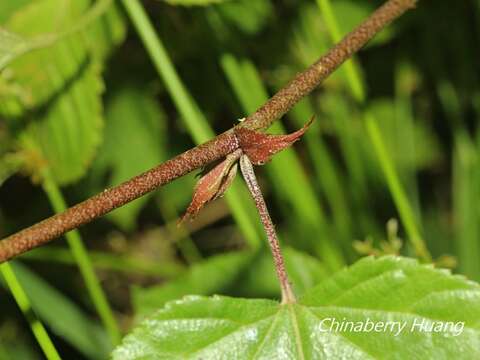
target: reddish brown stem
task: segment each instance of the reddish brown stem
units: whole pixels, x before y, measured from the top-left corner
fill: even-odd
[[[45,220],[0,241],[0,263],[31,249],[41,245],[69,231],[93,220],[193,170],[225,156],[238,148],[238,143],[233,132],[229,130],[206,143],[196,147],[116,187],[107,190],[67,210],[63,213],[53,216]],[[410,8],[414,7],[416,0],[389,0],[317,62],[300,74],[255,112],[239,125],[251,129],[261,129],[266,128],[275,120],[279,118],[295,105],[302,98],[307,95],[340,65],[369,41],[372,37],[393,20]]]
[[[288,84],[278,92],[254,113],[249,116],[240,126],[246,127],[255,130],[269,127],[271,123],[280,117],[288,111],[300,100],[314,89],[345,61],[362,47],[377,33],[396,18],[403,14],[407,10],[415,6],[417,0],[389,0],[374,12],[362,23],[347,35],[316,62],[303,72],[298,75]]]
[[[248,188],[253,198],[261,219],[271,250],[277,275],[280,283],[282,295],[282,303],[294,303],[296,300],[288,279],[288,275],[286,270],[283,256],[281,252],[279,241],[276,233],[275,228],[270,216],[260,188],[257,181],[252,164],[247,155],[242,155],[240,158],[240,168]]]
[[[233,132],[229,131],[218,136],[206,143],[191,149],[146,172],[131,179],[117,186],[104,191],[91,198],[68,209],[64,212],[51,217],[4,239],[0,243],[0,263],[60,236],[70,230],[74,229],[123,205],[187,173],[225,156],[238,148],[238,142]]]

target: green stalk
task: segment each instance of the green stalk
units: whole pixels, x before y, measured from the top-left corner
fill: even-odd
[[[478,209],[478,201],[480,198],[480,189],[478,185],[480,182],[479,153],[477,144],[471,139],[466,131],[459,131],[455,134],[454,141],[453,172],[453,183],[452,185],[455,232],[455,243],[459,261],[459,270],[470,278],[477,281],[480,280],[480,264],[478,260],[478,255],[480,252],[480,224],[479,226],[480,213]]]
[[[86,285],[88,292],[99,315],[109,335],[113,345],[118,344],[122,337],[111,308],[101,287],[98,279],[96,275],[90,258],[78,230],[74,230],[69,232],[65,235],[67,242],[76,261]],[[67,208],[66,203],[60,190],[47,169],[42,176],[44,176],[42,186],[55,212],[58,213],[65,211]]]
[[[213,131],[208,122],[193,99],[184,86],[176,71],[160,38],[153,27],[151,22],[141,4],[138,0],[122,0],[125,8],[132,22],[145,46],[158,73],[163,80],[168,91],[175,105],[186,125],[188,131],[197,144],[203,143],[215,136]],[[254,249],[258,248],[261,243],[260,230],[252,217],[256,210],[247,207],[244,199],[248,199],[248,195],[241,195],[241,189],[236,182],[227,193],[225,197],[232,211],[232,214],[250,247]]]
[[[409,238],[413,245],[418,256],[427,261],[431,260],[430,255],[420,234],[415,222],[415,216],[408,199],[402,187],[391,158],[390,158],[378,126],[374,117],[368,110],[365,110],[365,118],[367,131],[372,142],[379,161],[387,181],[390,190]]]
[[[21,310],[24,316],[28,321],[32,331],[44,354],[48,360],[59,360],[61,359],[48,334],[43,325],[33,312],[30,302],[26,294],[16,276],[12,268],[8,262],[0,264],[0,271],[4,278],[17,304]]]
[[[364,115],[368,134],[373,145],[378,158],[389,189],[399,213],[401,220],[404,225],[409,238],[414,248],[417,255],[425,261],[431,261],[431,255],[430,255],[416,223],[414,212],[394,166],[390,155],[387,150],[375,117],[366,109]],[[352,94],[355,100],[361,105],[366,105],[366,96],[365,85],[353,60],[347,60],[344,65],[347,79]],[[331,38],[335,42],[341,41],[341,35],[336,18],[333,11],[330,0],[317,0]]]

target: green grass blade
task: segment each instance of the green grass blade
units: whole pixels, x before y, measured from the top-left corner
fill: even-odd
[[[388,184],[389,188],[407,232],[418,256],[429,262],[430,256],[417,227],[415,222],[415,218],[413,210],[399,180],[392,160],[385,146],[381,133],[374,117],[370,114],[368,110],[365,110],[365,116],[367,131],[372,142]]]
[[[453,187],[452,191],[454,206],[455,232],[455,243],[459,261],[459,270],[470,278],[477,281],[480,280],[480,263],[478,260],[478,254],[480,254],[480,213],[478,209],[478,205],[480,198],[480,168],[479,155],[480,153],[476,144],[469,139],[467,134],[463,132],[459,132],[455,138],[455,149],[453,159]]]
[[[110,306],[102,289],[99,281],[96,275],[89,256],[78,230],[69,231],[65,236],[69,246],[77,263],[92,301],[110,337],[113,345],[119,343],[121,339],[121,333]],[[58,213],[65,211],[67,207],[62,194],[59,188],[52,178],[49,172],[45,171],[42,186],[55,212]]]
[[[29,324],[33,333],[43,352],[48,360],[59,360],[61,359],[48,334],[43,325],[32,311],[30,302],[25,292],[22,287],[9,263],[7,262],[0,264],[0,271],[4,278],[14,298]]]
[[[31,303],[31,307],[38,317],[53,334],[67,342],[87,358],[94,360],[107,358],[112,346],[107,333],[100,323],[95,319],[91,319],[80,307],[54,287],[34,272],[20,262],[16,261],[10,264],[17,278],[23,286],[26,294]]]
[[[334,227],[329,228],[331,232],[335,232],[337,238],[343,242],[345,253],[351,255],[353,250],[351,246],[352,234],[352,214],[347,201],[344,180],[341,175],[332,155],[323,140],[321,131],[315,131],[315,125],[314,125],[304,134],[305,143],[314,169],[315,179],[327,201],[332,212]],[[304,119],[316,112],[309,98],[302,101],[291,110],[289,115],[298,127],[302,126]]]
[[[155,67],[166,86],[168,91],[186,126],[189,133],[197,144],[202,143],[215,136],[215,134],[208,122],[187,90],[181,81],[164,47],[160,38],[156,33],[144,9],[138,0],[123,0],[124,6],[147,50]],[[227,193],[225,197],[232,211],[233,216],[249,245],[254,249],[259,247],[261,243],[260,233],[259,228],[253,218],[255,211],[244,199],[249,199],[248,195],[245,194],[245,190],[239,187],[235,182]]]
[[[395,91],[394,108],[395,114],[394,119],[396,126],[398,143],[397,150],[402,152],[408,159],[407,163],[415,165],[407,169],[403,169],[400,173],[402,183],[405,184],[409,192],[409,198],[415,214],[415,218],[419,219],[419,223],[423,225],[422,214],[420,203],[420,192],[415,172],[417,168],[417,149],[415,129],[415,125],[412,100],[412,93],[413,89],[405,84],[406,79],[411,79],[414,75],[413,70],[409,68],[408,64],[400,62],[396,67],[395,72]]]
[[[368,134],[373,145],[378,158],[389,189],[411,242],[415,249],[417,255],[426,261],[430,261],[431,257],[418,228],[415,215],[405,191],[402,185],[390,155],[385,145],[375,118],[367,109],[364,114]],[[366,100],[366,91],[360,73],[352,60],[348,60],[345,64],[346,75],[353,97],[357,100],[359,104],[364,105]],[[326,23],[328,30],[333,41],[338,43],[341,39],[341,35],[335,15],[333,12],[330,0],[316,0],[319,6]]]

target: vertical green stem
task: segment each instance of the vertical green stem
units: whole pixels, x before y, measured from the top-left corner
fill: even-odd
[[[409,238],[418,256],[427,261],[431,261],[431,257],[423,239],[417,226],[414,213],[404,189],[402,186],[390,155],[387,150],[377,123],[375,117],[367,109],[364,114],[368,134],[373,145],[394,201]],[[366,101],[366,95],[365,86],[358,70],[352,59],[346,61],[345,68],[347,78],[353,96],[359,104],[365,105]],[[317,0],[332,40],[335,42],[341,41],[341,34],[331,4],[330,0]]]
[[[366,109],[365,114],[366,125],[368,133],[372,142],[387,181],[389,188],[399,212],[401,218],[411,241],[415,249],[418,256],[427,261],[431,260],[429,253],[421,236],[415,222],[414,212],[411,207],[408,199],[402,187],[394,166],[383,141],[382,136],[374,118]]]
[[[92,263],[78,230],[69,231],[65,236],[72,253],[79,267],[81,273],[86,285],[88,292],[99,315],[109,335],[113,345],[118,344],[121,339],[121,334],[111,308],[101,287],[98,279],[95,273]],[[44,179],[42,185],[45,192],[55,212],[58,213],[65,211],[67,207],[62,194],[60,190],[48,171],[44,171]]]
[[[0,271],[4,278],[15,300],[28,322],[34,335],[42,350],[48,360],[59,360],[61,359],[48,334],[42,323],[39,320],[33,312],[30,302],[26,294],[16,276],[12,268],[8,262],[0,264]]]

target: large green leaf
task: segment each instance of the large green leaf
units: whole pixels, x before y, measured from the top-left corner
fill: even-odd
[[[26,54],[19,58],[0,74],[0,112],[14,132],[18,134],[19,143],[16,147],[22,149],[25,166],[35,178],[41,177],[43,167],[48,165],[56,181],[60,184],[65,184],[75,181],[84,174],[101,140],[103,122],[101,117],[102,107],[100,95],[103,89],[103,83],[100,74],[101,67],[98,60],[107,54],[112,45],[122,38],[122,24],[113,11],[91,25],[88,32],[75,32],[63,37],[47,48]],[[21,46],[21,39],[26,39],[39,34],[61,34],[69,31],[79,22],[89,24],[89,19],[96,19],[103,11],[101,7],[97,7],[88,13],[88,19],[80,17],[90,5],[90,0],[73,1],[59,0],[41,0],[30,4],[15,12],[5,27],[10,31],[8,38]],[[98,3],[105,7],[111,2],[103,0]],[[44,21],[51,18],[52,14],[57,14],[49,21]],[[101,37],[102,31],[107,35]]]
[[[100,75],[98,64],[92,64],[83,70],[80,78],[71,84],[71,88],[59,95],[55,102],[47,108],[45,116],[36,113],[29,117],[29,123],[20,135],[20,146],[28,153],[33,154],[27,160],[27,165],[35,178],[41,176],[43,167],[46,163],[51,170],[55,181],[59,184],[66,184],[74,181],[84,175],[101,139],[103,124],[101,113],[102,109],[100,94],[103,85]]]
[[[193,296],[169,303],[152,317],[146,320],[128,336],[113,354],[113,359],[194,359],[217,358],[240,359],[370,359],[378,358],[415,359],[447,359],[454,358],[475,359],[480,357],[480,286],[461,277],[451,275],[446,271],[420,265],[414,260],[395,257],[386,257],[378,259],[367,258],[342,271],[309,292],[295,304],[281,305],[276,301],[238,299],[216,296],[212,298]]]
[[[17,28],[20,22],[19,32],[26,35],[24,37],[0,28],[0,70],[15,59],[29,52],[40,49],[52,47],[63,39],[83,31],[86,36],[90,48],[101,57],[108,55],[114,45],[120,42],[124,37],[126,29],[117,5],[115,5],[113,0],[101,0],[93,2],[89,0],[80,0],[73,2],[69,0],[51,0],[29,4],[23,0],[11,6],[0,5],[0,18],[11,19],[7,26],[9,28]],[[52,21],[51,17],[41,17],[43,11],[48,10],[47,16],[53,14],[51,6],[63,9],[61,16],[55,17]],[[33,13],[37,13],[40,17],[33,22],[34,26],[30,27],[22,21]],[[76,21],[67,21],[73,14]]]

